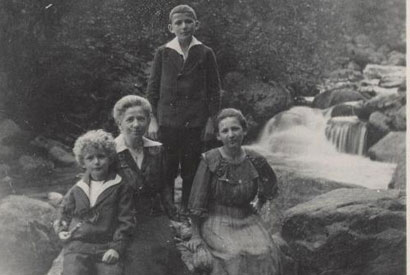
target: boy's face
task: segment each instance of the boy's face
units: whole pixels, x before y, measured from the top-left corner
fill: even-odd
[[[93,148],[89,148],[91,149],[86,150],[84,156],[83,162],[83,166],[91,177],[91,179],[98,181],[101,181],[106,179],[108,175],[110,160],[106,153],[100,149],[100,150]]]
[[[171,25],[170,23],[168,27],[171,33],[175,34],[179,41],[183,41],[190,40],[197,29],[199,25],[199,22],[193,18],[191,14],[187,13],[176,13],[172,15]]]

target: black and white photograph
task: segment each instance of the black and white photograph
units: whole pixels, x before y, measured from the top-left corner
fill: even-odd
[[[101,0],[0,0],[0,275],[407,275],[406,179],[407,77],[406,0],[400,0]]]

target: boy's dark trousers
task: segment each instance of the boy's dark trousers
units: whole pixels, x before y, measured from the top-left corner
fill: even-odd
[[[161,126],[159,130],[159,139],[163,144],[165,151],[166,181],[172,188],[172,192],[174,195],[174,181],[178,174],[179,165],[181,165],[182,191],[181,205],[182,209],[187,208],[190,193],[197,168],[198,167],[202,150],[202,143],[201,138],[202,128],[197,127],[195,128],[181,127],[181,128]]]
[[[115,264],[108,264],[102,262],[102,258],[104,254],[109,248],[107,244],[96,244],[86,243],[79,241],[72,241],[64,248],[63,271],[63,275],[122,275],[123,270],[122,263],[118,262]]]

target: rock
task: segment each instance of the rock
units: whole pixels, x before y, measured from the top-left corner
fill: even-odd
[[[268,83],[265,83],[255,79],[248,78],[241,74],[236,72],[231,72],[225,76],[226,89],[229,93],[231,98],[230,102],[230,106],[241,109],[245,115],[249,114],[259,123],[263,123],[276,114],[290,107],[293,101],[289,90],[281,84],[272,81]]]
[[[357,110],[361,104],[351,105],[353,104],[338,104],[333,107],[331,111],[331,117],[348,116],[356,116]],[[357,102],[360,103],[362,102]]]
[[[0,201],[0,269],[3,274],[17,274],[22,275],[45,274],[49,268],[53,260],[58,254],[61,249],[57,237],[53,232],[52,226],[52,222],[55,218],[56,210],[48,203],[22,196],[10,196]]]
[[[63,195],[57,192],[49,192],[47,195],[48,202],[52,205],[52,206],[57,207],[59,206],[63,199]]]
[[[367,65],[363,72],[365,78],[370,79],[381,79],[384,77],[389,76],[393,76],[402,77],[402,79],[405,79],[406,71],[406,67],[402,66],[389,66],[373,64],[368,64],[370,65]]]
[[[362,86],[359,88],[359,92],[364,96],[369,99],[373,97],[379,96],[384,97],[392,95],[393,96],[398,95],[398,88],[396,87],[390,88],[386,88],[378,86],[373,86],[367,85],[369,86]]]
[[[283,274],[288,275],[297,275],[298,273],[298,265],[296,261],[295,260],[292,249],[289,246],[283,238],[281,237],[279,233],[273,235],[272,238],[273,241],[279,249],[281,253],[281,261],[283,270]]]
[[[315,108],[325,109],[335,105],[347,102],[365,100],[365,97],[358,92],[353,90],[347,89],[336,89],[338,90],[326,91],[316,96],[313,102],[312,106]]]
[[[382,54],[376,51],[374,48],[370,47],[365,48],[361,47],[357,47],[356,45],[351,44],[347,44],[346,48],[349,58],[359,65],[360,67],[364,67],[368,64],[380,64],[385,60],[385,56]]]
[[[389,125],[391,121],[391,119],[382,113],[378,111],[374,112],[370,115],[368,123],[372,126],[384,136],[385,135],[390,131],[390,129]]]
[[[54,168],[54,163],[43,158],[33,155],[35,156],[33,156],[24,155],[19,158],[18,162],[20,167],[23,174],[28,175],[35,177],[36,177],[50,173]]]
[[[368,152],[369,157],[374,160],[388,162],[392,162],[396,163],[399,161],[399,157],[401,153],[406,151],[406,132],[391,132],[388,134],[369,149]]]
[[[0,122],[0,130],[1,128],[0,135],[0,141],[6,137],[14,136],[18,135],[23,132],[19,126],[13,121],[9,119],[5,119],[1,121]]]
[[[330,79],[338,81],[353,81],[351,82],[359,81],[363,79],[363,75],[362,75],[361,71],[350,69],[337,69],[339,70],[332,71],[329,76]]]
[[[42,136],[38,136],[30,143],[33,145],[46,149],[52,159],[60,164],[65,165],[72,165],[76,163],[75,157],[72,153],[68,151],[69,149],[65,146],[59,142],[54,140],[48,139]]]
[[[380,83],[380,87],[387,88],[389,88],[400,87],[403,81],[405,81],[402,76],[393,75],[391,76],[385,76],[381,79]]]
[[[399,157],[397,166],[392,179],[388,187],[390,189],[397,189],[406,192],[406,153],[402,152]]]
[[[282,229],[282,235],[294,253],[296,260],[299,264],[299,275],[322,275],[326,274],[345,275],[392,275],[405,274],[406,270],[406,210],[405,199],[399,191],[387,190],[353,189],[337,189],[286,211],[284,223]]]
[[[339,188],[359,188],[359,186],[350,184],[343,183],[321,178],[315,178],[310,176],[302,175],[297,171],[273,165],[273,167],[277,176],[279,188],[279,196],[273,200],[267,202],[261,210],[260,214],[263,220],[268,226],[270,233],[274,234],[280,231],[283,220],[283,213],[290,208],[302,203],[309,201],[317,196]]]
[[[405,54],[397,51],[393,51],[388,54],[388,55],[386,63],[387,65],[402,66],[406,66],[406,58]]]
[[[393,117],[396,112],[403,106],[403,102],[406,95],[401,95],[397,93],[390,93],[392,94],[383,95],[381,94],[370,99],[364,102],[361,107],[357,107],[357,113],[356,113],[359,118],[367,120],[372,112],[379,111],[389,117]]]
[[[391,116],[392,118],[391,123],[391,127],[393,131],[406,131],[406,105],[403,105],[400,109],[394,112]]]

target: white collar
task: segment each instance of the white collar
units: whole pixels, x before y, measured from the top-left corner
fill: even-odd
[[[179,42],[176,36],[175,38],[166,44],[166,47],[172,49],[176,51],[185,58],[184,59],[184,60],[188,57],[184,55]],[[193,36],[187,52],[189,52],[190,48],[196,45],[201,45],[202,43]]]
[[[103,183],[103,187],[100,193],[100,194],[105,190],[110,187],[120,183],[122,179],[122,178],[117,174],[115,178],[111,180],[109,180]],[[90,186],[82,179],[75,184],[82,189],[89,199],[90,197]],[[98,197],[97,198],[98,200]]]
[[[126,146],[124,137],[121,133],[116,139],[115,137],[116,148],[116,152],[118,153],[128,149],[128,147]],[[151,140],[145,137],[143,137],[143,147],[151,147],[160,146],[163,145],[159,142]]]

